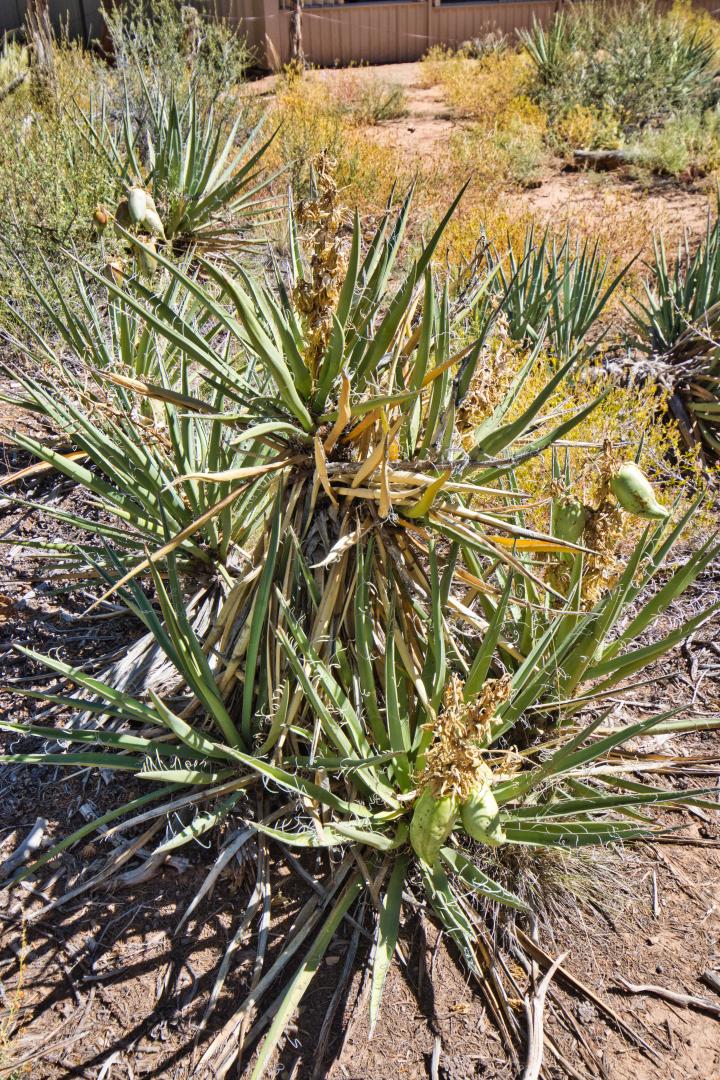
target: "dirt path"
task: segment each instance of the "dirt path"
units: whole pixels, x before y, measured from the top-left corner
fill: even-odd
[[[603,238],[608,233],[608,248],[627,246],[628,254],[647,250],[652,232],[661,228],[668,243],[673,247],[685,230],[698,237],[706,227],[708,208],[714,205],[714,195],[708,184],[682,185],[672,181],[655,180],[642,184],[623,174],[567,171],[564,161],[557,159],[540,179],[537,187],[507,192],[507,201],[517,215],[530,215],[539,221],[561,228],[568,224]],[[454,133],[468,126],[468,122],[453,115],[440,85],[426,85],[427,74],[423,64],[417,62],[352,69],[352,80],[371,80],[402,86],[407,115],[362,128],[365,137],[393,150],[405,164],[415,161],[430,170],[439,156],[450,152],[449,142]],[[324,81],[341,96],[347,91],[348,71],[326,69],[310,72],[307,77]],[[277,76],[269,76],[252,85],[255,91],[269,97],[275,88]],[[610,237],[611,229],[620,235]]]

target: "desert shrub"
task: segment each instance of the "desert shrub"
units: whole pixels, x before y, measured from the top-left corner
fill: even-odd
[[[611,108],[625,129],[640,127],[681,110],[701,107],[712,95],[716,44],[705,30],[672,13],[663,14],[651,0],[637,4],[592,2],[579,4],[558,15],[547,31],[536,24],[532,30],[521,35],[527,53],[534,65],[533,94],[555,120],[577,105],[601,110]]]
[[[374,73],[355,68],[350,68],[336,75],[333,81],[333,95],[338,111],[353,124],[370,126],[389,120],[401,117],[406,114],[406,94],[403,86],[383,79]]]
[[[24,86],[0,105],[0,122],[3,128],[3,138],[0,144],[0,182],[4,192],[2,216],[5,243],[0,245],[0,271],[2,275],[4,299],[20,309],[31,297],[18,261],[37,273],[44,265],[63,280],[67,274],[68,260],[62,249],[75,247],[92,259],[95,246],[92,236],[92,215],[94,207],[112,190],[112,173],[107,163],[96,158],[66,112],[79,80],[90,84],[99,82],[98,69],[77,48],[58,48],[56,63],[60,90],[60,111],[47,111],[34,102],[29,91]],[[0,309],[0,322],[5,315]]]
[[[551,131],[552,140],[560,149],[571,148],[596,149],[615,148],[621,145],[622,137],[619,120],[613,109],[607,105],[600,109],[596,107],[576,104],[556,119]]]
[[[504,156],[505,172],[507,179],[521,187],[531,186],[536,183],[543,168],[547,164],[548,156],[541,128],[535,124],[526,122],[521,115],[511,114],[505,123],[499,126],[494,136],[495,143]]]
[[[413,169],[388,147],[378,143],[359,130],[351,111],[343,108],[326,82],[312,73],[303,73],[289,68],[280,79],[277,87],[271,121],[280,125],[273,152],[278,164],[288,164],[295,193],[301,197],[307,193],[310,173],[310,163],[321,153],[325,152],[336,161],[337,180],[344,188],[347,201],[366,211],[376,212],[381,210],[395,181],[410,182]],[[352,85],[356,90],[361,77],[353,76]]]
[[[715,107],[701,114],[683,113],[671,118],[660,128],[647,128],[633,147],[634,160],[639,166],[658,174],[678,177],[689,172],[697,176],[705,176],[720,169],[720,114]]]
[[[526,93],[531,84],[532,66],[527,54],[515,51],[491,52],[479,60],[468,59],[462,51],[454,52],[436,47],[427,54],[422,63],[424,82],[429,85],[441,84],[449,102],[460,115],[470,117],[487,128],[492,128],[514,100]]]
[[[135,91],[140,103],[142,98],[142,76],[146,77],[157,92],[164,94],[178,91],[191,82],[207,104],[243,81],[252,61],[252,54],[241,35],[220,18],[203,14],[191,5],[182,5],[172,0],[154,0],[151,5],[142,0],[129,0],[128,3],[108,5],[103,14],[112,46],[113,59],[128,86]]]

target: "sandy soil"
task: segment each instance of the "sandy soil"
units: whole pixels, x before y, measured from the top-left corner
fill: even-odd
[[[621,173],[569,171],[559,159],[541,178],[536,188],[508,193],[508,201],[521,212],[528,211],[541,222],[550,222],[560,227],[565,223],[600,229],[613,217],[627,220],[629,240],[639,236],[647,238],[653,229],[661,227],[669,243],[674,244],[685,229],[696,235],[704,230],[713,194],[706,184],[683,184],[659,180],[641,184]],[[449,140],[453,133],[467,126],[467,121],[453,116],[440,87],[424,85],[423,64],[411,63],[359,68],[354,71],[354,78],[376,79],[401,85],[404,89],[407,115],[363,129],[367,137],[392,147],[408,159],[417,159],[427,167],[441,154],[449,152]],[[342,72],[323,70],[308,75],[334,85],[342,78]],[[271,76],[257,83],[261,93],[272,92],[276,77]]]

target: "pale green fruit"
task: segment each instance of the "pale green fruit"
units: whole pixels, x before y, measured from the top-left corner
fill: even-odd
[[[138,187],[134,187],[129,190],[127,199],[130,218],[134,224],[140,225],[144,222],[147,210],[146,193],[143,188]]]
[[[410,841],[415,852],[421,860],[429,866],[434,864],[442,847],[452,831],[457,818],[457,800],[454,796],[438,797],[427,787],[416,801],[410,826]]]
[[[551,510],[551,531],[553,536],[559,540],[571,543],[578,543],[582,536],[586,523],[586,510],[583,504],[574,496],[564,495],[553,500]]]
[[[156,211],[152,209],[146,209],[143,226],[146,230],[155,236],[165,239],[164,227],[160,218]]]
[[[635,463],[627,462],[621,466],[612,478],[610,483],[612,491],[621,507],[629,513],[643,518],[654,519],[663,519],[669,516],[669,511],[657,502],[651,483]]]
[[[165,234],[162,221],[157,211],[157,207],[151,194],[145,191],[145,200],[146,206],[143,224],[146,230],[152,234],[164,240]]]
[[[486,784],[481,784],[461,807],[461,819],[463,827],[468,835],[477,842],[492,846],[498,846],[507,840],[499,821],[499,807],[490,787]]]
[[[156,247],[156,242],[154,238],[143,238],[144,248],[137,244],[133,244],[133,249],[137,258],[138,264],[141,271],[145,276],[151,277],[155,272],[157,268],[157,261],[151,252],[154,252]],[[151,253],[145,249],[150,247]]]

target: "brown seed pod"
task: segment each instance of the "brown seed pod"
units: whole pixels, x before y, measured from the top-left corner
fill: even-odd
[[[109,214],[106,208],[101,205],[97,205],[93,212],[92,218],[93,226],[98,235],[102,235],[104,232],[109,220]]]

